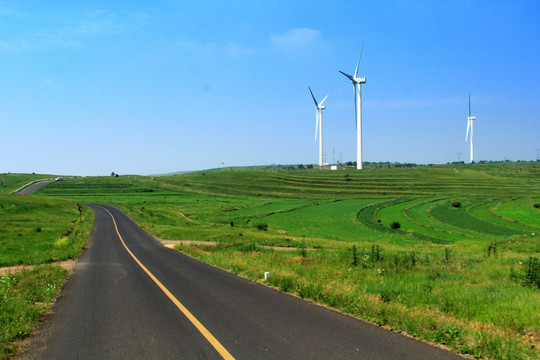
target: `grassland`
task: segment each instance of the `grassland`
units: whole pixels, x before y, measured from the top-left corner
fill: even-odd
[[[64,260],[76,257],[81,251],[85,244],[91,228],[93,213],[89,208],[82,207],[72,200],[30,196],[0,195],[0,267],[15,265],[36,265]]]
[[[36,179],[47,178],[42,175],[30,175],[10,174],[1,176],[3,187],[0,196],[0,267],[19,265],[40,265],[33,269],[0,276],[0,358],[12,356],[16,351],[16,343],[29,335],[34,325],[56,298],[67,276],[67,271],[52,264],[57,261],[76,258],[82,250],[91,231],[94,215],[90,208],[78,205],[76,201],[67,199],[30,196],[7,195],[21,186]]]
[[[540,252],[540,209],[534,205],[540,200],[540,163],[506,163],[500,164],[454,165],[348,171],[258,171],[231,169],[158,177],[122,176],[118,178],[82,178],[51,184],[37,192],[42,195],[113,204],[121,208],[156,238],[171,240],[197,240],[210,242],[216,246],[180,245],[179,250],[237,274],[261,282],[265,271],[271,271],[267,284],[422,339],[446,345],[458,352],[496,359],[526,359],[539,357],[540,302],[538,257]]]
[[[32,182],[42,180],[54,178],[55,176],[51,175],[35,174],[0,174],[0,194],[4,194],[11,193],[15,191],[21,187]]]
[[[0,280],[0,359],[9,358],[17,352],[17,342],[27,337],[31,332],[36,323],[40,320],[43,313],[47,311],[58,295],[67,276],[67,272],[59,266],[41,266],[31,270],[26,270],[20,273],[1,275]]]

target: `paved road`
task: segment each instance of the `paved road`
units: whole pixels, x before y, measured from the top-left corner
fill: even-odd
[[[33,184],[16,193],[16,194],[21,195],[26,195],[30,194],[34,192],[38,189],[42,187],[55,181],[56,180],[45,180]]]
[[[87,251],[83,253],[52,312],[46,319],[19,358],[28,359],[218,359],[222,358],[255,359],[460,359],[456,355],[274,290],[212,267],[164,247],[141,229],[118,209],[103,205],[91,205],[96,214],[96,220]],[[190,311],[187,317],[183,311]]]

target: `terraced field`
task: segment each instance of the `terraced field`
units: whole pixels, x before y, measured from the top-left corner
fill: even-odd
[[[408,168],[375,168],[358,171],[281,171],[275,166],[272,171],[225,169],[162,177],[123,176],[119,177],[81,178],[52,184],[38,191],[38,195],[70,198],[81,202],[101,202],[118,206],[154,236],[161,239],[207,241],[210,246],[178,244],[178,250],[232,272],[339,309],[358,317],[408,333],[413,336],[446,345],[458,352],[496,359],[517,359],[540,358],[540,260],[540,163],[503,163],[490,164],[425,166]],[[272,273],[268,280],[262,279],[265,271]]]
[[[55,176],[51,175],[35,174],[0,174],[0,194],[12,193],[19,188],[31,182],[41,180],[54,178]]]
[[[521,197],[503,203],[493,209],[493,213],[500,217],[501,219],[520,224],[536,229],[540,229],[540,224],[539,209],[534,207],[534,204],[538,204],[530,197]]]

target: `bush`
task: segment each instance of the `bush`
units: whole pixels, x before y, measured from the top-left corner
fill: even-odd
[[[413,251],[411,251],[409,255],[410,255],[411,263],[412,266],[414,267],[416,265],[417,261],[417,254]]]
[[[540,208],[540,203],[537,203],[533,204],[533,207],[536,208]]]
[[[371,253],[371,258],[373,262],[377,262],[381,260],[382,260],[381,255],[381,253],[380,255],[382,249],[379,246],[379,245],[372,244]]]
[[[395,221],[391,224],[391,228],[394,229],[399,229],[401,226],[399,222]]]
[[[392,297],[393,294],[389,291],[385,289],[383,289],[379,294],[380,298],[383,302],[387,303],[391,301]]]
[[[495,241],[488,246],[487,253],[488,258],[490,255],[496,256],[497,252],[497,244]]]
[[[268,224],[266,223],[259,223],[255,225],[258,230],[267,231],[268,227]]]
[[[526,269],[524,278],[526,285],[533,287],[535,287],[540,288],[540,263],[539,258],[533,257],[529,257],[529,260]]]
[[[461,203],[459,201],[456,201],[452,202],[452,207],[456,208],[460,208],[461,207]]]

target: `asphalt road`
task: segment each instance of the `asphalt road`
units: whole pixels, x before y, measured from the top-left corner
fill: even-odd
[[[54,182],[56,180],[47,180],[39,182],[38,182],[31,185],[16,193],[19,195],[28,195],[34,192],[38,189],[46,185]]]
[[[57,303],[18,358],[31,359],[217,359],[224,358],[255,359],[460,359],[459,356],[261,285],[235,276],[200,262],[161,245],[118,209],[104,205],[91,205],[96,214],[96,222],[87,248],[75,266],[74,273],[68,280]]]

